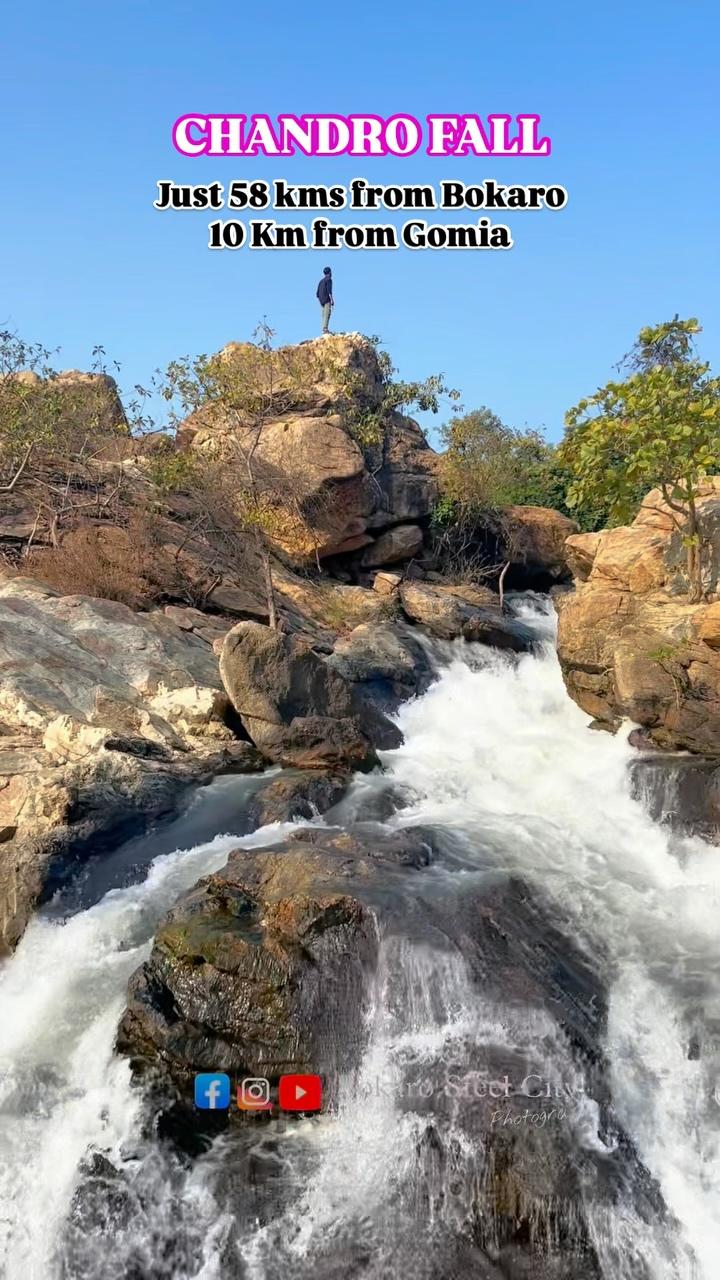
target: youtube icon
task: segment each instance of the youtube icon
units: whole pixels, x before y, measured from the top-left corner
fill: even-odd
[[[292,1074],[282,1076],[279,1081],[278,1101],[281,1109],[287,1111],[312,1112],[320,1110],[322,1105],[322,1085],[320,1076],[313,1074]]]

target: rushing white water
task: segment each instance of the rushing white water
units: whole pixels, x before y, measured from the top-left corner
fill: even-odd
[[[359,1234],[381,1252],[384,1271],[361,1270],[364,1276],[386,1275],[401,1264],[388,1241],[408,1230],[407,1205],[397,1191],[415,1167],[425,1127],[422,1104],[402,1099],[404,1083],[466,1043],[541,1047],[547,1061],[564,1053],[562,1073],[572,1075],[573,1065],[535,1009],[505,1015],[483,1005],[467,977],[461,954],[398,938],[384,939],[375,997],[369,1012],[368,1048],[357,1078],[342,1082],[337,1119],[292,1125],[283,1136],[283,1156],[294,1191],[274,1223],[242,1231],[233,1245],[227,1202],[216,1194],[224,1175],[222,1144],[183,1175],[140,1147],[140,1096],[111,1047],[128,976],[147,953],[155,924],[179,893],[222,862],[238,838],[225,837],[157,859],[144,882],[108,893],[99,903],[65,921],[39,915],[0,974],[0,1274],[11,1280],[90,1280],[171,1274],[179,1280],[219,1280],[237,1274],[238,1250],[252,1278],[313,1274],[313,1250],[346,1247],[352,1276],[352,1245]],[[398,713],[406,743],[384,757],[385,773],[357,779],[351,800],[356,811],[381,788],[400,787],[410,801],[390,825],[429,824],[457,834],[465,851],[467,877],[479,866],[514,872],[555,904],[558,919],[600,964],[610,992],[606,1040],[615,1110],[674,1217],[673,1241],[620,1208],[593,1225],[605,1280],[715,1280],[720,1249],[720,1087],[716,1096],[720,1018],[720,852],[697,839],[675,839],[632,798],[627,774],[632,751],[623,737],[593,732],[566,694],[550,643],[544,654],[514,660],[489,650],[458,645],[436,685]],[[142,1211],[75,1270],[60,1255],[83,1156],[98,1150],[136,1182]],[[449,1210],[433,1189],[432,1151],[425,1153],[423,1215],[467,1213],[476,1158],[456,1106],[445,1117],[453,1138],[454,1180],[469,1186]],[[153,1268],[153,1254],[186,1223],[195,1236],[170,1269]],[[597,1111],[589,1104],[573,1110],[574,1140],[582,1146],[597,1142]],[[521,605],[524,619],[549,636],[549,615]],[[243,840],[248,846],[275,837],[277,828]],[[271,1262],[281,1236],[286,1250],[282,1264]],[[391,1086],[366,1103],[379,1078]]]

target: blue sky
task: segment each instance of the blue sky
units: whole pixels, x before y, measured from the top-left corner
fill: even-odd
[[[264,314],[285,343],[311,336],[319,325],[314,289],[326,256],[335,276],[335,328],[380,334],[405,378],[443,371],[469,409],[485,403],[511,425],[541,427],[558,439],[565,409],[606,379],[640,327],[675,314],[700,316],[702,353],[720,368],[720,294],[717,275],[718,201],[717,74],[720,18],[713,2],[566,3],[380,4],[301,6],[204,3],[48,4],[11,5],[4,16],[2,206],[0,322],[50,346],[62,346],[62,367],[87,367],[96,342],[122,364],[121,385],[147,381],[153,369],[180,354],[215,350],[229,340],[246,339]],[[357,175],[384,184],[443,180],[560,183],[570,192],[565,211],[507,214],[516,244],[510,252],[209,252],[206,227],[208,212],[160,213],[152,208],[158,178],[197,183],[255,177],[342,185]],[[183,159],[173,150],[169,134],[175,117],[188,112],[321,112],[425,115],[432,112],[539,112],[554,149],[548,159],[433,159],[421,153],[406,159]],[[364,220],[343,210],[338,221]]]

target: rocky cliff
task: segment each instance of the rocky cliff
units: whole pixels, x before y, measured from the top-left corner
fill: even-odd
[[[659,490],[649,492],[631,526],[571,536],[565,545],[576,582],[576,592],[558,598],[559,616],[558,651],[568,691],[577,703],[600,724],[613,729],[624,717],[644,727],[648,742],[667,749],[679,748],[720,757],[720,477],[709,478],[702,487],[698,507],[705,542],[703,546],[705,602],[688,604],[685,547]]]
[[[230,492],[237,455],[229,445],[242,424],[219,406],[188,418],[176,437],[132,438],[113,380],[104,375],[62,374],[51,382],[63,448],[38,450],[3,502],[0,540],[0,948],[15,945],[36,902],[46,898],[79,861],[173,810],[186,788],[225,769],[258,769],[271,762],[303,771],[305,794],[334,796],[350,769],[372,766],[376,750],[396,745],[399,734],[386,715],[430,680],[427,655],[412,629],[520,651],[532,642],[525,629],[502,612],[494,591],[443,582],[428,560],[424,539],[437,493],[438,460],[417,423],[385,406],[385,386],[374,345],[358,335],[342,335],[281,350],[257,441],[258,457],[294,514],[294,549],[281,536],[273,548],[271,568],[280,629],[271,634],[261,558],[255,540],[224,511],[211,519],[189,462],[208,453],[225,460]],[[562,546],[568,523],[558,513],[518,507],[511,512],[519,565],[563,576]],[[305,804],[296,781],[262,803],[299,812]],[[231,343],[219,358],[232,363],[248,348]],[[32,374],[28,385],[42,397],[45,386]],[[90,435],[93,448],[72,450]],[[362,434],[370,419],[375,435]]]

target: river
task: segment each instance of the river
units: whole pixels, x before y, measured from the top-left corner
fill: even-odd
[[[543,641],[537,652],[518,659],[476,646],[446,646],[439,678],[426,693],[397,712],[405,744],[383,755],[383,772],[359,777],[326,823],[341,824],[378,812],[381,797],[402,795],[404,804],[385,820],[390,828],[422,825],[443,832],[449,856],[428,868],[422,892],[444,927],[425,936],[416,921],[382,936],[361,1063],[351,1079],[340,1081],[337,1112],[333,1116],[256,1129],[252,1142],[223,1137],[190,1160],[148,1134],[146,1098],[112,1048],[129,975],[148,954],[155,926],[180,893],[223,864],[232,847],[263,845],[283,833],[278,825],[247,836],[241,813],[255,780],[225,777],[198,794],[184,816],[162,830],[88,866],[81,878],[35,916],[12,958],[0,969],[0,1274],[8,1280],[204,1280],[330,1277],[570,1277],[564,1269],[524,1270],[514,1258],[484,1267],[467,1227],[476,1206],[480,1151],[475,1104],[494,1074],[522,1069],[523,1091],[533,1100],[529,1126],[555,1128],[582,1181],[585,1158],[607,1162],[613,1141],[597,1100],[585,1092],[576,1055],[537,1004],[503,1006],[473,979],[453,905],[479,876],[507,875],[536,890],[553,921],[594,970],[606,1009],[601,1031],[615,1131],[628,1136],[637,1168],[612,1196],[587,1207],[596,1274],[607,1280],[716,1280],[720,1248],[720,855],[715,847],[653,821],[647,804],[632,793],[628,736],[593,732],[564,689],[553,646],[553,617],[546,603],[531,597],[513,606]]]

